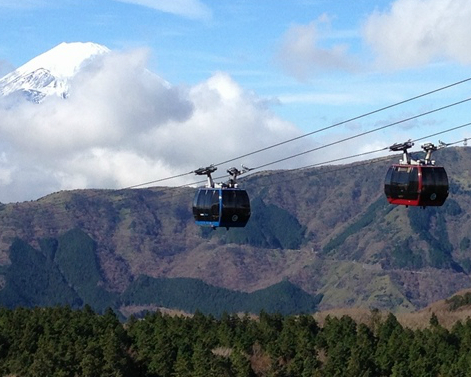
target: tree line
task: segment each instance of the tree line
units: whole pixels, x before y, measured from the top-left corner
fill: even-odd
[[[350,317],[328,317],[321,327],[311,315],[290,315],[270,314],[262,311],[258,316],[224,314],[217,318],[197,312],[191,316],[173,316],[157,312],[145,314],[142,318],[132,317],[123,323],[110,308],[103,314],[97,314],[88,306],[78,310],[66,306],[46,308],[34,308],[0,309],[0,376],[76,376],[223,377],[246,377],[379,376],[468,376],[471,369],[471,320],[456,323],[451,329],[443,328],[433,314],[426,329],[412,330],[401,325],[392,313],[385,318],[373,311],[370,324],[357,323]]]

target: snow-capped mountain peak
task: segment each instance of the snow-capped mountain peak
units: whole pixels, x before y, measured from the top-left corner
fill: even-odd
[[[44,53],[34,58],[12,72],[0,79],[0,94],[4,95],[8,95],[19,92],[26,96],[29,100],[39,103],[45,97],[49,95],[57,95],[64,98],[68,97],[68,81],[75,75],[85,62],[92,58],[109,52],[110,50],[104,46],[92,42],[84,43],[80,42],[68,43],[64,42]]]
[[[23,74],[31,72],[39,68],[42,68],[47,70],[56,77],[61,78],[68,78],[74,75],[80,67],[84,61],[93,56],[109,52],[109,49],[101,45],[92,42],[84,43],[80,42],[68,43],[63,42],[50,50],[34,58],[16,70],[18,73]]]

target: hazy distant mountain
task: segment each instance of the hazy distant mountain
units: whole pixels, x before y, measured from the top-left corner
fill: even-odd
[[[20,94],[33,102],[40,103],[46,96],[55,95],[63,98],[67,98],[69,93],[69,82],[79,70],[82,67],[95,57],[109,52],[109,49],[99,44],[75,42],[76,43],[62,43],[48,51],[34,58],[14,71],[6,75],[0,79],[0,94],[5,95]]]
[[[194,225],[191,209],[194,188],[158,188],[131,190],[80,190],[59,192],[34,201],[0,206],[0,289],[0,305],[18,303],[33,305],[62,302],[76,304],[93,302],[122,308],[126,311],[161,305],[181,309],[187,308],[208,310],[208,297],[212,297],[211,306],[240,304],[224,308],[247,310],[247,302],[264,303],[265,307],[310,310],[320,301],[319,308],[356,307],[411,311],[452,295],[459,290],[471,287],[471,177],[469,171],[471,147],[441,149],[434,156],[447,169],[450,181],[450,195],[443,207],[425,209],[388,205],[383,190],[383,180],[388,167],[398,156],[392,157],[390,161],[371,161],[347,165],[288,171],[266,171],[242,179],[239,184],[247,189],[251,199],[252,215],[246,228],[214,231]],[[197,284],[192,279],[227,290],[223,291]],[[256,294],[251,296],[236,296],[233,291]],[[303,291],[295,290],[292,286],[281,282],[289,282]]]

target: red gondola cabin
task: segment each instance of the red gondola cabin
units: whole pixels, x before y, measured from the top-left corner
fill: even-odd
[[[399,144],[394,144],[390,149],[394,151],[402,150],[404,154],[403,160],[398,164],[394,164],[389,168],[385,178],[384,189],[388,202],[395,205],[418,206],[439,206],[443,205],[448,196],[449,188],[447,173],[443,167],[435,166],[431,158],[431,152],[437,149],[433,144],[425,144],[422,148],[426,151],[426,155],[425,159],[416,161],[411,159],[406,150],[414,144],[410,142]]]

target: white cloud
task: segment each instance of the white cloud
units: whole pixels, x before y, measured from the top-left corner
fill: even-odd
[[[115,0],[121,2],[139,5],[154,9],[160,11],[177,15],[192,19],[207,19],[211,18],[211,10],[199,0],[156,0]]]
[[[374,12],[368,19],[364,27],[364,37],[367,42],[377,54],[379,63],[384,67],[399,69],[420,66],[433,61],[446,59],[456,61],[463,64],[471,64],[471,21],[471,3],[467,0],[396,0],[387,12]]]
[[[114,53],[98,58],[72,80],[70,97],[66,100],[49,96],[39,105],[23,101],[12,107],[12,101],[7,98],[0,99],[0,131],[2,138],[0,145],[0,202],[18,201],[33,199],[61,189],[94,188],[121,188],[189,172],[203,166],[223,161],[303,134],[296,126],[275,116],[261,99],[245,90],[226,73],[218,73],[197,85],[188,88],[173,86],[146,70],[147,54],[143,49],[127,53]],[[254,167],[313,147],[312,141],[304,140],[247,157],[219,168],[218,175],[224,175],[227,168],[244,164]],[[166,181],[162,185],[176,185],[197,182],[200,178],[192,175],[180,180]],[[311,162],[307,159],[299,158],[273,168],[302,166]]]
[[[346,44],[336,44],[326,47],[321,46],[322,41],[318,31],[318,27],[319,23],[331,22],[324,17],[318,21],[314,21],[306,25],[295,25],[288,29],[282,39],[277,58],[284,69],[293,76],[301,80],[307,79],[311,76],[320,72],[327,71],[344,71],[351,72],[355,71],[359,68],[356,59],[349,54],[349,46]]]

